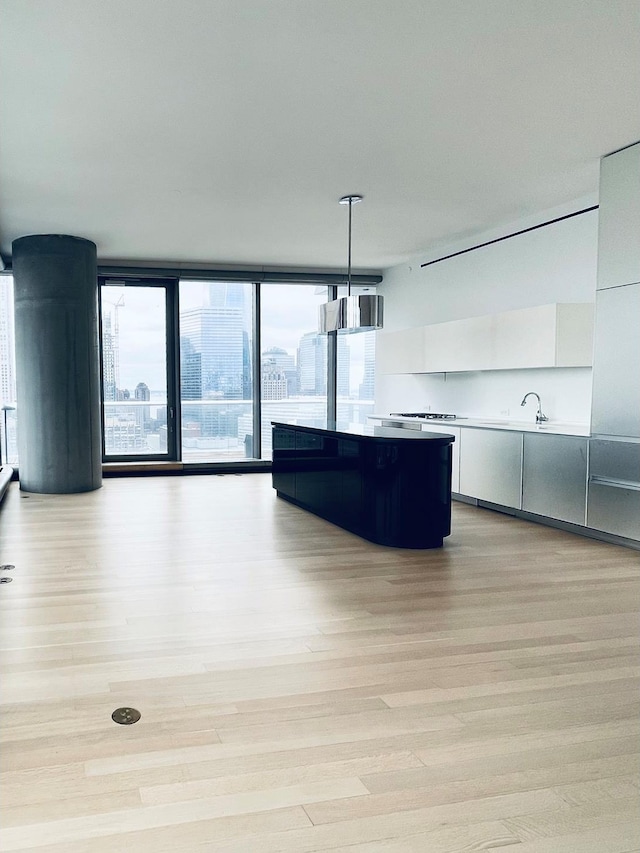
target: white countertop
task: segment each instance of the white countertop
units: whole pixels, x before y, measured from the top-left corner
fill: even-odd
[[[430,426],[440,426],[444,428],[463,427],[506,430],[535,433],[580,436],[588,437],[590,433],[590,428],[588,424],[570,423],[550,420],[541,424],[528,421],[519,421],[503,419],[477,418],[435,419],[426,419],[387,415],[373,414],[368,418],[378,421],[392,421],[403,423]]]

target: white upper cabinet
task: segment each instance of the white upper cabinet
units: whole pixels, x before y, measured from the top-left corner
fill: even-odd
[[[376,339],[376,370],[382,374],[407,374],[423,372],[421,367],[424,363],[424,332],[423,327],[415,327],[403,331],[390,333],[381,331],[377,332]]]
[[[377,370],[382,374],[456,372],[528,368],[588,366],[592,365],[594,312],[593,303],[558,303],[447,322],[395,332],[379,332],[377,340]]]
[[[601,162],[599,200],[598,276],[597,289],[605,289],[627,284],[640,282],[640,142],[627,148],[603,158]]]

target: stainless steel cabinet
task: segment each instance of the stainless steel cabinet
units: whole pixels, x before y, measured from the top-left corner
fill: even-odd
[[[603,158],[601,162],[599,212],[598,263],[598,290],[640,281],[640,142],[627,148]]]
[[[599,291],[596,298],[596,320],[594,354],[592,411],[592,433],[598,435],[613,435],[640,438],[640,283]]]
[[[523,460],[523,491],[522,510],[579,525],[585,525],[587,478],[588,439],[582,437],[526,433],[524,437]]]
[[[590,441],[590,457],[587,514],[587,526],[602,531],[640,541],[640,443],[611,440],[594,440]]]
[[[522,462],[523,433],[495,430],[466,428],[461,430],[460,453],[460,494],[517,509],[521,509]]]

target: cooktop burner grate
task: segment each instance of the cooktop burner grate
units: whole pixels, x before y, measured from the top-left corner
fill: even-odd
[[[456,419],[456,414],[446,413],[422,412],[406,412],[404,413],[391,413],[391,416],[402,417],[411,417],[429,419]]]

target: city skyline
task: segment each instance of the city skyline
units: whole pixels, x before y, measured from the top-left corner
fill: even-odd
[[[150,307],[148,288],[141,294],[134,288],[115,288],[111,298],[103,301],[103,314],[107,317],[119,311],[119,322],[126,335],[120,334],[119,356],[121,389],[134,387],[140,381],[144,381],[154,393],[164,393],[166,388],[164,373],[158,374],[159,369],[164,370],[164,364],[150,364],[147,354],[151,342],[164,332],[164,313],[153,322],[152,307],[160,314],[165,304],[159,299]],[[250,286],[236,283],[213,283],[187,280],[180,282],[181,365],[183,374],[182,387],[186,386],[184,374],[192,374],[195,366],[184,357],[185,339],[191,341],[195,354],[198,350],[197,342],[206,334],[185,321],[196,320],[201,309],[222,310],[221,294],[224,288],[235,294],[236,304],[224,308],[229,312],[230,326],[224,334],[232,351],[238,348],[238,340],[230,336],[232,326],[239,333],[243,321],[246,328],[250,328],[250,299],[239,300],[237,296],[244,287],[248,298]],[[324,340],[319,345],[321,350],[326,351],[326,335],[321,336],[313,327],[301,333],[298,328],[292,327],[291,318],[302,306],[309,315],[309,287],[285,285],[280,291],[275,285],[263,285],[269,310],[263,309],[261,331],[262,342],[261,361],[269,350],[279,349],[295,360],[295,369],[300,370],[300,348],[304,341],[313,338]],[[361,394],[348,391],[364,383],[367,375],[372,376],[376,352],[353,352],[360,349],[352,336],[338,335],[338,395],[355,398]],[[317,298],[312,305],[313,322],[316,322],[316,309],[326,298],[326,288],[316,288],[313,295]],[[314,393],[326,393],[326,383],[313,382]],[[127,333],[126,326],[130,317],[136,319],[135,334]],[[126,290],[126,302],[115,308],[119,293]],[[109,335],[114,321],[112,316],[108,323],[103,323],[103,338],[107,329]],[[184,399],[194,399],[194,387]],[[217,306],[211,304],[211,292],[217,300]],[[231,355],[229,364],[234,363]],[[293,396],[289,388],[288,396]]]

